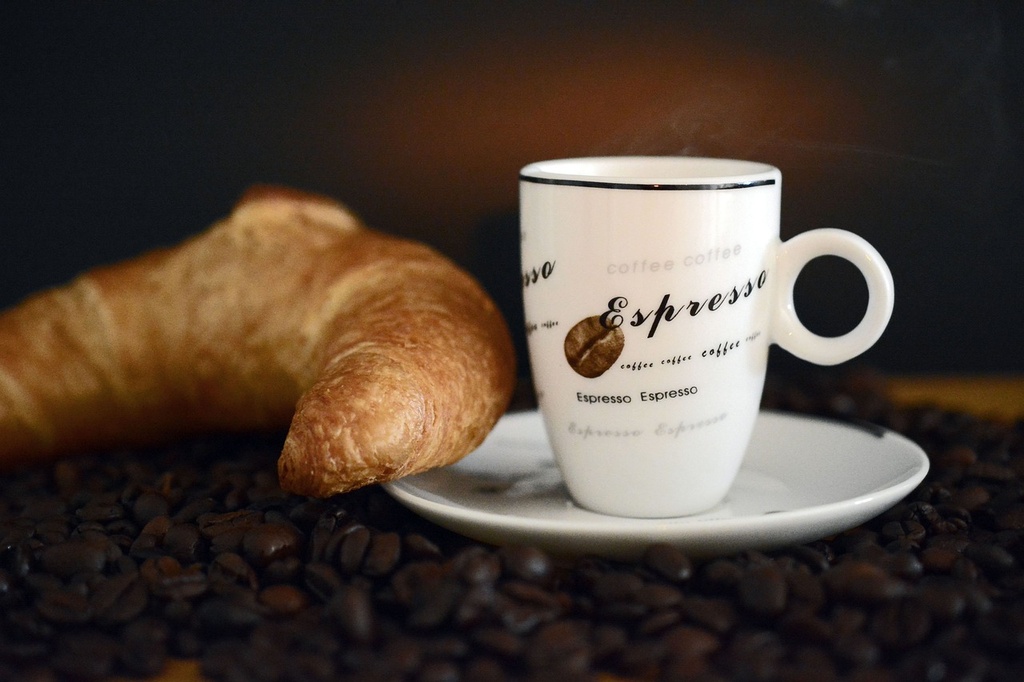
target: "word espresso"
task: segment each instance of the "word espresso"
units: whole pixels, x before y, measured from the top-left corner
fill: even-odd
[[[637,438],[648,434],[648,430],[641,428],[594,426],[587,424],[582,425],[572,420],[567,427],[567,432],[571,435],[581,439],[596,438],[607,438],[611,439],[626,438]],[[661,422],[649,433],[659,438],[678,438],[684,434],[706,428],[723,422],[729,414],[724,412],[708,417],[670,424]]]
[[[540,267],[533,267],[523,272],[522,277],[522,282],[524,288],[537,283],[541,280],[545,280],[553,275],[555,266],[555,261],[545,261]]]
[[[698,394],[698,389],[696,385],[664,391],[657,391],[653,392],[641,391],[639,395],[640,402],[651,402],[655,403],[670,399],[682,398]],[[628,404],[633,402],[632,396],[625,394],[612,394],[600,395],[577,392],[576,397],[578,402],[589,404]]]
[[[653,338],[662,321],[671,322],[683,311],[688,312],[690,317],[695,317],[704,311],[715,312],[725,306],[732,306],[742,299],[750,297],[753,293],[763,288],[767,282],[767,270],[762,270],[756,278],[748,279],[746,283],[735,286],[725,292],[718,292],[702,301],[691,300],[686,304],[678,308],[670,303],[671,294],[666,293],[656,309],[645,310],[638,308],[631,313],[628,324],[633,327],[640,327],[649,322],[648,338]],[[629,300],[621,295],[609,300],[606,311],[600,315],[600,324],[608,329],[618,328],[626,321],[624,314],[629,307]]]

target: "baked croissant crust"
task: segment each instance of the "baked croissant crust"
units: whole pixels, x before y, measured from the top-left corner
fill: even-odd
[[[488,295],[470,275],[427,246],[369,230],[336,201],[284,188],[255,187],[245,194],[228,217],[181,244],[83,274],[68,285],[38,293],[0,315],[0,467],[83,451],[155,445],[194,434],[289,428],[278,464],[281,487],[299,494],[322,497],[455,462],[477,447],[507,407],[515,385],[514,353],[505,321]]]

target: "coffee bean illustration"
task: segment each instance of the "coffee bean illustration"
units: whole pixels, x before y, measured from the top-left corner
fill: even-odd
[[[603,325],[599,316],[591,316],[574,325],[565,338],[564,347],[565,356],[571,368],[580,375],[589,378],[599,377],[612,366],[621,354],[624,346],[624,335],[620,327],[610,328]]]

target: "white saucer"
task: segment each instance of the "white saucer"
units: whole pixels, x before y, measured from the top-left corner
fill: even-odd
[[[557,468],[538,412],[520,412],[504,416],[480,448],[455,465],[389,483],[384,488],[400,502],[432,522],[477,540],[494,544],[531,544],[559,554],[595,554],[617,559],[635,559],[653,542],[669,542],[695,557],[722,555],[745,549],[767,549],[813,541],[856,526],[894,505],[922,481],[930,465],[921,447],[896,433],[876,427],[849,425],[818,418],[771,412],[760,413],[746,458],[731,492],[718,507],[698,515],[667,519],[634,519],[602,515],[580,508],[570,500]]]

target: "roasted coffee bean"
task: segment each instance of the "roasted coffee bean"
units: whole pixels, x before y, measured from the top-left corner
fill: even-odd
[[[700,578],[703,584],[708,586],[712,590],[732,594],[743,575],[743,568],[735,561],[724,559],[716,559],[705,565],[702,569]]]
[[[986,572],[1001,574],[1013,568],[1016,563],[1014,556],[1004,548],[991,544],[982,544],[974,543],[965,548],[963,555]]]
[[[186,522],[199,521],[202,528],[203,524],[200,518],[212,512],[212,510],[217,508],[217,502],[212,498],[207,497],[191,500],[183,505],[173,516],[173,520],[181,522]]]
[[[170,510],[170,505],[165,497],[155,492],[142,492],[135,500],[132,506],[132,513],[137,522],[144,525],[153,519],[159,516],[167,516]]]
[[[567,620],[542,626],[530,639],[526,647],[525,656],[527,666],[535,670],[577,672],[584,672],[590,667],[591,659],[589,627],[583,621]]]
[[[72,538],[67,541],[45,548],[40,556],[40,562],[43,569],[48,572],[63,578],[68,578],[77,573],[101,572],[106,565],[108,556],[108,545],[101,540],[81,538]]]
[[[683,594],[681,590],[673,586],[661,584],[645,584],[635,593],[635,599],[649,609],[664,609],[676,606],[682,602],[683,598]]]
[[[121,665],[130,675],[138,677],[154,677],[162,670],[167,659],[170,629],[164,622],[150,618],[144,618],[130,622],[122,631],[120,639],[122,646],[118,659]]]
[[[301,576],[304,569],[304,564],[298,556],[290,556],[275,560],[266,566],[262,571],[261,575],[263,582],[267,584],[291,582],[297,580]]]
[[[694,624],[702,626],[716,633],[723,634],[731,630],[736,623],[737,615],[734,606],[729,602],[723,599],[700,597],[690,597],[685,599],[681,607],[684,613]]]
[[[392,532],[379,533],[372,537],[363,565],[363,572],[369,576],[378,577],[387,575],[397,567],[401,558],[401,548],[402,544],[400,534]]]
[[[138,456],[128,452],[78,458],[0,477],[0,678],[88,679],[113,675],[153,676],[169,656],[201,659],[208,679],[458,679],[462,680],[725,679],[778,680],[1018,679],[1024,636],[1019,602],[1024,595],[1024,482],[1024,429],[930,408],[905,410],[886,405],[878,380],[855,377],[765,391],[766,407],[790,406],[818,414],[866,419],[900,430],[928,450],[934,467],[920,487],[876,519],[814,543],[764,552],[749,551],[695,562],[671,544],[653,544],[634,561],[550,556],[538,548],[520,545],[493,548],[444,531],[406,511],[379,488],[370,487],[321,501],[291,496],[277,488],[275,468],[279,439],[213,438]],[[100,652],[97,662],[74,660],[90,644]],[[77,638],[87,630],[100,638]]]
[[[870,626],[870,630],[876,642],[886,649],[906,649],[921,643],[931,630],[932,621],[928,611],[919,603],[912,600],[901,600],[886,604],[875,613]]]
[[[1003,530],[1020,531],[1024,530],[1024,503],[1015,503],[999,511],[996,520],[996,525],[998,529]]]
[[[196,524],[188,522],[174,523],[165,533],[162,542],[162,546],[167,553],[181,562],[192,563],[198,561],[202,552],[202,539],[199,528]]]
[[[140,575],[147,585],[151,594],[166,599],[178,601],[191,599],[203,594],[208,588],[208,576],[198,564],[185,568],[173,557],[165,556],[154,559],[147,559],[140,567]]]
[[[438,627],[447,620],[455,608],[462,592],[461,588],[454,579],[447,579],[442,581],[429,592],[417,594],[412,604],[406,620],[407,625],[414,630],[428,630]]]
[[[102,679],[112,675],[118,650],[118,645],[114,637],[92,630],[78,630],[61,634],[57,639],[53,655],[49,662],[57,673],[68,679]]]
[[[338,566],[342,573],[350,575],[358,573],[371,540],[371,531],[363,525],[344,534],[338,550]]]
[[[482,650],[500,657],[512,659],[520,657],[525,647],[525,642],[519,637],[500,627],[484,627],[476,628],[471,635],[473,642]]]
[[[409,533],[403,537],[403,554],[414,560],[421,560],[425,559],[440,560],[443,555],[440,549],[433,541],[418,533]]]
[[[372,597],[368,590],[349,585],[339,587],[330,600],[328,607],[328,613],[338,625],[346,637],[355,642],[365,644],[371,641],[375,637],[377,626]]]
[[[532,582],[543,583],[547,582],[553,573],[554,567],[553,561],[549,555],[536,547],[516,545],[502,547],[498,552],[505,573],[512,577]]]
[[[41,616],[50,622],[64,625],[71,624],[79,624],[87,622],[92,619],[92,612],[87,597],[71,590],[61,589],[52,589],[42,594],[36,604],[36,609]]]
[[[392,576],[390,582],[391,588],[398,602],[407,607],[412,606],[422,594],[428,594],[437,589],[446,578],[446,573],[441,565],[432,561],[420,561],[407,564],[396,571]]]
[[[202,507],[210,507],[205,511],[195,514],[179,512],[174,519],[181,521],[190,521],[195,520],[204,537],[211,540],[224,533],[240,530],[246,531],[263,522],[263,513],[253,510],[239,510],[222,513],[215,513],[211,510],[216,509],[216,502],[212,500],[202,500]]]
[[[692,565],[688,557],[677,548],[667,544],[661,543],[650,546],[644,553],[642,562],[657,574],[669,581],[678,583],[688,580],[692,574]]]
[[[260,622],[263,610],[258,603],[254,594],[247,592],[240,592],[227,596],[215,595],[202,600],[195,609],[195,615],[198,626],[203,633],[214,635],[236,635],[246,632]]]
[[[89,600],[89,607],[95,614],[97,622],[103,624],[111,624],[128,623],[142,614],[148,603],[148,593],[138,573],[123,573],[102,580],[94,588]]]
[[[95,500],[88,503],[76,511],[76,516],[84,521],[105,522],[123,518],[125,515],[124,509],[118,502]]]
[[[293,524],[280,523],[266,523],[255,525],[248,529],[242,539],[242,555],[255,566],[265,566],[276,560],[299,555],[303,549],[303,537],[300,531]]]
[[[825,590],[820,579],[809,572],[801,569],[788,571],[785,575],[789,604],[797,604],[801,609],[817,610],[826,600]]]
[[[216,555],[213,559],[208,570],[208,578],[213,589],[219,590],[224,586],[241,586],[253,590],[258,589],[259,583],[256,573],[250,565],[238,554],[227,552]]]
[[[626,601],[632,601],[644,586],[643,580],[635,574],[619,571],[621,572],[612,572],[600,575],[594,582],[592,589],[594,596],[600,601],[607,603],[616,603]]]
[[[16,579],[25,577],[32,569],[32,559],[33,551],[27,541],[23,541],[7,545],[0,552],[0,567],[7,571],[10,576]],[[64,562],[70,562],[70,568],[74,569],[79,561],[78,557],[64,557],[57,558],[58,565],[66,568],[69,566]],[[45,568],[45,563],[43,563],[44,570],[52,570]]]
[[[305,592],[291,585],[279,584],[270,586],[260,591],[258,599],[274,616],[291,615],[299,613],[309,604],[309,598]]]
[[[756,614],[764,616],[772,616],[780,614],[785,609],[788,595],[788,587],[786,579],[782,572],[771,564],[749,567],[740,578],[737,587],[737,593],[741,605],[748,610]]]
[[[882,602],[899,597],[906,592],[906,585],[888,574],[881,568],[869,562],[852,560],[837,565],[823,575],[823,579],[830,592],[838,598],[855,602],[874,603]]]
[[[639,633],[646,636],[657,634],[680,622],[682,618],[681,614],[678,610],[666,609],[651,612],[640,620],[636,628]]]
[[[314,595],[324,602],[329,601],[342,585],[341,577],[333,567],[323,562],[316,562],[305,565],[303,579],[305,587]]]

